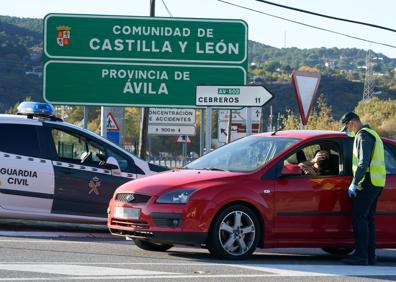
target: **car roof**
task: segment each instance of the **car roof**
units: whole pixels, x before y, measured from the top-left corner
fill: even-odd
[[[330,138],[339,137],[347,137],[348,135],[344,132],[337,131],[323,130],[287,130],[285,131],[278,131],[274,133],[275,132],[268,132],[257,134],[259,136],[269,136],[284,137],[291,138],[304,139],[308,139],[316,137],[322,137],[320,138],[326,137]]]
[[[0,114],[0,123],[11,123],[26,124],[30,124],[41,125],[43,121],[43,119],[32,118],[28,118],[26,115],[22,115],[4,114]]]

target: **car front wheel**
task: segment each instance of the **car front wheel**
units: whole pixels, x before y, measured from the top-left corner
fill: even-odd
[[[154,243],[146,240],[137,239],[133,239],[134,242],[136,246],[144,250],[162,252],[164,252],[173,247],[173,245],[171,244]]]
[[[222,259],[244,259],[250,256],[255,250],[261,237],[260,223],[255,213],[248,207],[241,205],[232,205],[222,210],[215,218],[210,230],[208,240],[207,246],[211,254]]]

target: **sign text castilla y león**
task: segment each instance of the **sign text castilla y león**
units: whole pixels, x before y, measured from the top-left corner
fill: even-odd
[[[196,85],[242,85],[246,83],[247,69],[247,24],[241,20],[140,17],[54,14],[48,14],[44,20],[44,97],[48,102],[65,104],[98,105],[152,106],[163,107],[171,106],[184,107],[195,107],[194,95]]]

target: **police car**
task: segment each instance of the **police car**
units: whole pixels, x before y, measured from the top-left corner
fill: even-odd
[[[53,106],[45,103],[23,102],[18,108],[18,115],[0,115],[0,218],[11,218],[49,220],[68,222],[95,223],[105,223],[107,218],[106,210],[108,203],[117,187],[126,182],[165,170],[165,168],[149,164],[94,133],[63,121],[55,117]]]

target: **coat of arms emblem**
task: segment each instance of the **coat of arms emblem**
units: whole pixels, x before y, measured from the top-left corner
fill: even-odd
[[[71,27],[67,26],[57,26],[57,44],[62,47],[64,46],[68,46],[70,43]]]
[[[99,195],[100,193],[98,188],[101,186],[101,182],[99,178],[97,177],[93,177],[89,182],[88,186],[90,189],[88,193],[89,194],[94,193],[95,195]]]

